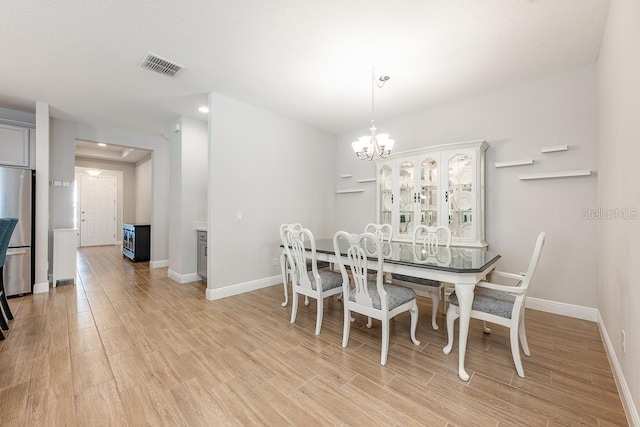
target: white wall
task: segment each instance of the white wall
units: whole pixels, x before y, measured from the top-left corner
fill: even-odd
[[[335,183],[335,136],[308,127],[288,119],[212,92],[209,97],[209,168],[208,298],[215,298],[222,287],[273,278],[272,284],[281,283],[279,266],[272,266],[272,259],[280,256],[279,225],[283,222],[300,222],[312,230],[317,238],[331,237],[334,231]],[[243,221],[236,221],[237,212],[243,212]]]
[[[170,125],[173,130],[178,125],[181,131],[172,133],[170,140],[171,163],[170,168],[170,189],[172,202],[170,209],[170,247],[169,277],[181,283],[201,280],[197,273],[197,244],[196,225],[206,223],[207,219],[207,170],[208,166],[207,147],[208,142],[207,123],[203,121],[185,117],[181,117]]]
[[[74,172],[74,162],[75,140],[79,139],[102,142],[144,149],[153,151],[152,157],[153,161],[151,224],[151,267],[168,265],[168,221],[169,199],[169,151],[168,142],[161,137],[118,128],[73,122],[59,119],[51,119],[52,131],[50,146],[55,148],[56,154],[50,164],[50,173],[51,179],[66,181],[73,180]],[[70,189],[63,193],[56,191],[51,194],[56,209],[51,210],[50,228],[67,227],[72,226],[73,194]],[[54,187],[57,189],[66,187]]]
[[[640,168],[637,163],[640,156],[640,53],[638,49],[640,42],[640,2],[632,0],[617,0],[611,2],[598,62],[598,157],[599,167],[598,190],[598,205],[604,209],[635,209],[640,213]],[[614,364],[621,369],[628,388],[621,394],[634,402],[627,409],[636,425],[640,425],[637,409],[640,405],[640,304],[640,288],[638,281],[640,274],[640,219],[617,218],[599,221],[598,247],[599,251],[599,308],[605,329],[615,354]],[[626,354],[622,351],[622,330],[626,333]]]
[[[581,209],[596,207],[596,177],[527,181],[518,181],[517,174],[565,170],[596,169],[595,119],[596,115],[595,66],[588,66],[580,69],[511,87],[495,92],[380,123],[377,127],[381,133],[389,133],[396,142],[395,151],[405,151],[433,145],[470,140],[486,140],[489,145],[486,155],[486,239],[492,250],[502,254],[499,269],[517,272],[524,270],[528,264],[538,232],[547,231],[547,242],[529,296],[592,308],[597,306],[596,222],[581,220]],[[357,185],[366,189],[365,193],[336,195],[337,229],[362,230],[367,222],[375,221],[375,183]],[[337,177],[344,173],[351,173],[356,178],[375,177],[375,166],[372,162],[356,160],[349,143],[368,131],[364,127],[358,131],[338,136],[336,185],[338,188],[353,187],[353,183]],[[493,162],[534,158],[534,166],[494,169]],[[567,143],[571,149],[567,152],[541,155],[540,147]]]
[[[139,224],[149,224],[151,220],[152,192],[152,157],[149,155],[135,164],[134,170],[135,174],[135,192],[134,203],[135,218],[134,223]]]

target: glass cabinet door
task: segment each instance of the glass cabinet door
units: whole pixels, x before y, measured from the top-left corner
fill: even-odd
[[[391,224],[392,222],[393,192],[393,181],[392,170],[389,165],[385,165],[380,168],[378,180],[380,198],[379,196],[379,217],[378,219],[381,224],[387,223]]]
[[[448,194],[449,216],[449,226],[452,232],[452,237],[463,239],[473,239],[473,221],[472,212],[474,207],[473,190],[473,160],[468,154],[458,153],[448,159]]]
[[[414,173],[414,163],[410,161],[405,161],[400,164],[399,171],[399,228],[397,232],[399,236],[407,237],[413,233],[413,229],[415,225],[414,220],[414,213],[417,200],[417,194],[415,190]]]
[[[426,158],[421,162],[420,169],[420,191],[419,195],[420,203],[420,224],[428,226],[438,226],[438,162],[431,158]]]

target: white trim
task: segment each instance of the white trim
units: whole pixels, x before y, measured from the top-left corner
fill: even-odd
[[[605,349],[610,363],[612,367],[618,390],[627,419],[631,426],[640,427],[640,417],[632,397],[631,392],[625,379],[624,374],[616,356],[614,348],[607,331],[603,320],[599,311],[597,311],[597,321],[604,344]]]
[[[338,194],[355,193],[364,192],[364,189],[348,189],[346,190],[338,190],[337,189],[336,194]]]
[[[213,289],[207,288],[206,293],[206,300],[215,300],[256,290],[282,283],[282,276],[279,275],[274,276],[247,282],[231,285]]]
[[[535,162],[534,161],[533,159],[527,159],[523,160],[516,160],[512,161],[496,162],[494,163],[494,167],[497,168],[508,167],[526,165],[531,165]]]
[[[537,179],[558,178],[573,177],[586,176],[590,176],[592,172],[591,170],[576,170],[574,171],[565,171],[545,173],[531,174],[523,174],[518,176],[519,180],[533,180]]]
[[[581,306],[536,298],[528,297],[526,299],[526,308],[528,308],[545,312],[596,322],[598,309]]]
[[[41,293],[45,293],[49,292],[49,282],[46,282],[42,283],[38,283],[34,284],[33,289],[33,293],[36,294]]]
[[[201,280],[200,276],[196,273],[186,274],[182,275],[168,268],[167,276],[172,280],[177,282],[181,284],[189,283],[199,281]]]
[[[567,151],[568,149],[568,145],[555,145],[557,146],[552,146],[542,147],[541,149],[541,153],[550,153],[554,152]]]
[[[149,267],[152,268],[157,268],[168,267],[169,265],[169,260],[163,260],[153,261],[153,260],[149,262]]]

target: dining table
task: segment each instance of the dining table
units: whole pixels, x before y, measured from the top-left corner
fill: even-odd
[[[495,267],[496,263],[501,257],[498,253],[486,250],[486,248],[452,247],[439,247],[435,250],[430,250],[420,245],[415,245],[411,242],[388,242],[383,245],[383,270],[389,273],[434,280],[454,284],[459,304],[460,315],[459,320],[459,349],[458,374],[461,380],[468,381],[469,376],[465,369],[465,358],[471,311],[474,295],[475,285],[486,277]],[[315,239],[316,256],[317,260],[332,263],[338,263],[338,256],[335,251],[333,239]],[[346,258],[348,246],[346,242],[341,239],[339,248],[340,256]],[[377,258],[369,257],[369,268],[377,269]],[[445,347],[442,351],[448,354],[452,349]],[[286,295],[287,281],[285,277],[284,283]],[[282,262],[286,261],[283,257]]]

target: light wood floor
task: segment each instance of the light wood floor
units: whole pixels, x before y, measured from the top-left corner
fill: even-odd
[[[297,324],[289,324],[290,307],[282,308],[282,285],[212,302],[204,300],[204,283],[180,285],[166,278],[167,269],[149,269],[146,263],[131,264],[113,247],[82,249],[78,255],[78,273],[75,285],[70,282],[48,292],[9,300],[15,315],[5,341],[0,342],[0,424],[25,426],[120,425],[358,425],[498,426],[502,425],[555,426],[585,425],[604,426],[627,424],[596,323],[527,310],[527,329],[532,356],[524,360],[526,379],[515,375],[505,329],[495,326],[492,335],[483,335],[479,322],[472,321],[466,361],[471,378],[467,384],[457,379],[457,345],[448,357],[441,352],[447,338],[443,315],[439,317],[440,332],[430,328],[431,300],[419,298],[420,318],[417,334],[422,345],[415,347],[409,339],[409,315],[401,315],[392,325],[388,366],[380,367],[380,324],[367,330],[365,318],[357,317],[347,350],[341,347],[342,305],[334,299],[325,303],[325,316],[321,336],[314,336],[315,304],[299,309]]]

